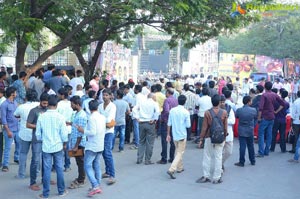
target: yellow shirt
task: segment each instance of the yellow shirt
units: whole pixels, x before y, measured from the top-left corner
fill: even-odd
[[[163,105],[166,98],[164,94],[161,92],[156,92],[155,94],[157,103],[159,104],[159,108],[160,112],[161,113],[163,109]]]

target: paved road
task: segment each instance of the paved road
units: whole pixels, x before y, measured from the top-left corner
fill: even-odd
[[[117,183],[111,186],[107,186],[104,179],[102,182],[103,193],[95,196],[93,198],[112,199],[164,199],[169,198],[176,199],[180,199],[184,198],[191,199],[207,198],[212,199],[278,199],[288,199],[299,198],[300,192],[299,186],[300,178],[300,164],[290,163],[286,161],[293,156],[288,153],[283,154],[279,152],[279,147],[278,145],[276,151],[269,156],[262,159],[257,159],[257,166],[251,166],[247,161],[244,168],[239,168],[233,165],[238,159],[238,143],[235,139],[233,154],[225,165],[226,171],[223,178],[224,183],[216,185],[210,183],[204,184],[195,183],[196,179],[202,176],[202,157],[203,150],[197,149],[193,143],[188,143],[186,152],[184,155],[184,161],[185,171],[177,175],[177,179],[171,180],[166,172],[170,164],[164,165],[136,165],[136,150],[130,150],[128,145],[123,153],[114,152],[117,179]],[[14,178],[17,172],[18,166],[12,164],[8,173],[0,172],[0,187],[1,199],[29,199],[36,198],[42,192],[34,192],[28,189],[29,178],[20,180]],[[86,198],[88,189],[90,185],[88,182],[85,187],[74,190],[69,190],[69,194],[63,198],[70,199],[77,199]],[[76,176],[76,167],[74,159],[72,161],[72,170],[65,174],[65,181],[67,186]],[[160,160],[160,139],[156,139],[153,157],[153,161]],[[51,193],[50,198],[58,198],[56,186],[51,186]],[[288,144],[287,149],[292,148]],[[53,173],[53,179],[55,179],[55,174]]]

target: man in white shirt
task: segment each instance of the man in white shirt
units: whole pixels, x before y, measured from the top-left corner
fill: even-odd
[[[115,104],[111,101],[111,96],[112,94],[110,89],[104,89],[102,92],[103,99],[104,103],[100,104],[98,110],[101,114],[105,116],[106,120],[106,131],[104,141],[104,145],[103,158],[105,162],[105,173],[103,173],[102,178],[108,178],[107,184],[110,185],[114,184],[116,182],[115,177],[115,170],[113,157],[112,152],[112,144],[114,137],[114,131],[116,112],[116,108]]]
[[[225,161],[229,158],[232,153],[233,149],[233,140],[234,136],[233,131],[233,126],[235,123],[235,119],[234,108],[229,104],[228,99],[227,97],[231,95],[228,94],[232,92],[228,90],[226,91],[225,92],[225,97],[223,96],[221,96],[220,108],[221,108],[227,111],[228,116],[227,119],[227,130],[228,134],[226,137],[225,143],[223,148],[222,159],[222,167],[223,173],[225,170],[224,165]]]
[[[27,118],[31,109],[39,105],[37,101],[37,93],[35,90],[29,89],[26,93],[26,102],[27,103],[19,105],[14,113],[14,114],[16,118],[20,118],[20,128],[19,132],[20,144],[19,168],[16,178],[21,178],[19,179],[25,178],[26,171],[26,167],[27,155],[28,154],[32,139],[32,130],[28,128],[26,128],[26,124]]]
[[[138,115],[136,114],[138,114],[136,110],[138,109],[136,108],[134,108],[132,112],[133,128],[134,138],[134,142],[133,140],[134,145],[130,148],[133,149],[138,149],[140,137],[139,128],[139,123],[137,119]],[[138,106],[137,105],[145,102],[147,98],[141,93],[142,89],[142,86],[140,85],[135,85],[134,91],[135,93],[135,102],[134,107]]]
[[[91,110],[91,114],[89,118],[89,121],[85,129],[81,127],[77,127],[78,131],[84,133],[87,137],[86,146],[85,144],[84,165],[86,174],[93,188],[89,191],[88,196],[91,197],[94,195],[103,192],[100,188],[101,178],[101,169],[100,158],[102,153],[104,149],[104,140],[106,128],[106,118],[98,112],[98,104],[97,100],[93,100],[89,102],[89,109]]]
[[[198,117],[198,126],[196,136],[196,140],[194,141],[198,144],[200,140],[200,134],[202,127],[202,125],[204,118],[205,111],[210,110],[208,109],[212,108],[211,97],[209,95],[209,91],[206,87],[202,89],[202,94],[204,95],[200,98],[198,100],[196,105],[199,106]],[[199,147],[202,148],[203,148],[204,144],[203,145]]]
[[[75,73],[73,72],[71,72],[71,76],[73,76],[73,78],[69,81],[69,85],[72,86],[72,96],[75,95],[76,91],[77,85],[81,85],[83,88],[84,82],[83,83],[82,78],[78,77],[75,77]]]
[[[291,116],[292,120],[292,128],[295,135],[295,138],[293,143],[292,144],[292,150],[288,151],[291,153],[295,153],[296,145],[299,136],[300,126],[300,95],[300,91],[297,92],[297,97],[298,97],[294,102],[292,106],[292,112]]]
[[[68,99],[68,90],[65,88],[60,88],[58,91],[58,97],[60,100],[57,105],[57,112],[64,116],[66,122],[71,122],[72,117],[73,113],[73,109],[71,107],[71,103]],[[64,163],[65,170],[63,171],[67,172],[71,170],[70,168],[71,162],[68,153],[69,148],[70,150],[69,143],[67,143],[67,147],[64,154],[65,158],[65,165]],[[69,125],[67,126],[68,140],[70,140],[71,130],[71,126]]]
[[[152,93],[150,93],[146,101],[138,102],[134,108],[133,112],[136,112],[136,118],[139,123],[139,129],[140,137],[138,150],[137,157],[137,164],[142,164],[143,160],[145,154],[145,164],[147,165],[154,164],[151,160],[152,155],[153,151],[153,147],[156,135],[155,127],[156,121],[157,121],[160,114],[159,107],[158,103],[152,99],[156,96]]]
[[[141,84],[143,85],[141,93],[145,96],[147,97],[150,92],[149,88],[147,87],[149,86],[147,81],[145,81]]]

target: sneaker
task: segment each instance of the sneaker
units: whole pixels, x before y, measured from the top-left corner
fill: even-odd
[[[47,199],[49,198],[42,195],[44,194],[41,194],[37,197],[43,199]]]
[[[223,182],[221,178],[220,178],[216,180],[213,180],[212,183],[214,184],[219,184]]]
[[[211,180],[210,179],[203,176],[195,181],[197,182],[195,183],[202,183],[211,182]]]
[[[151,161],[147,161],[146,160],[145,165],[151,165],[155,163]]]
[[[155,163],[159,164],[167,164],[167,161],[161,160],[160,160]]]
[[[102,178],[109,178],[111,176],[105,173],[103,173],[102,176]]]
[[[116,182],[115,178],[111,177],[110,177],[107,182],[107,185],[112,185],[116,183]]]
[[[65,167],[64,172],[68,172],[71,171],[71,168],[66,168]]]
[[[167,172],[167,173],[170,177],[172,179],[176,179],[175,174],[174,176],[174,172],[168,171]]]
[[[265,155],[258,154],[257,153],[255,157],[259,158],[263,158],[264,156]]]
[[[95,194],[99,194],[103,192],[102,191],[99,187],[95,187],[95,188],[90,189],[88,195],[88,197],[91,197],[95,195]]]
[[[123,153],[125,151],[123,150],[119,150],[119,153]]]
[[[84,186],[84,182],[78,182],[78,181],[76,178],[70,185],[68,188],[71,189],[76,189]]]
[[[18,160],[14,160],[15,163],[18,164],[19,164],[19,161]]]
[[[3,166],[2,168],[2,172],[8,172],[9,170],[10,169],[6,166]]]
[[[138,148],[138,146],[134,145],[129,148],[132,150],[137,150]]]
[[[181,173],[186,170],[183,169],[182,170],[178,170],[177,173]]]
[[[238,162],[233,165],[240,167],[244,167],[244,164],[243,164],[239,162]]]
[[[299,163],[299,160],[291,159],[289,160],[288,161],[288,162],[295,163]]]
[[[63,197],[67,195],[68,193],[68,191],[66,190],[61,194],[59,194],[59,197]]]

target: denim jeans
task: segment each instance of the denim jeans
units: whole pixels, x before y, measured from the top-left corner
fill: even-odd
[[[37,175],[39,170],[40,170],[41,157],[42,153],[42,143],[40,142],[32,142],[32,155],[30,167],[30,185],[36,184]]]
[[[299,155],[300,141],[300,135],[297,140],[296,148],[295,149],[294,160],[299,160]]]
[[[125,132],[125,125],[121,125],[119,126],[115,126],[114,129],[114,136],[112,146],[112,150],[114,147],[115,143],[115,139],[117,136],[119,132],[120,141],[119,142],[119,150],[124,150],[124,146]]]
[[[200,135],[202,129],[202,125],[203,123],[204,117],[200,117],[199,115],[198,120],[198,122],[196,135],[197,139]]]
[[[51,168],[52,170],[52,158],[53,158],[55,170],[56,170],[57,180],[57,184],[58,194],[60,195],[64,193],[65,189],[64,175],[63,168],[63,164],[64,154],[62,149],[61,151],[53,153],[46,153],[44,152],[42,153],[43,157],[43,171],[44,169],[43,176],[43,196],[47,198],[48,198],[50,190]]]
[[[3,153],[3,143],[4,145],[3,140],[3,132],[0,132],[0,167],[2,167],[2,163]]]
[[[139,122],[135,119],[133,119],[133,128],[134,138],[134,142],[135,146],[139,146]]]
[[[268,120],[262,119],[259,125],[258,134],[258,144],[259,148],[258,153],[263,156],[265,155],[269,155],[269,152],[272,139],[272,130],[274,122],[274,120]],[[265,135],[266,137],[266,142],[265,139]],[[264,146],[265,144],[265,148]]]
[[[101,170],[100,157],[102,153],[103,152],[95,152],[88,150],[85,151],[84,162],[84,166],[86,174],[93,188],[100,186],[101,180]]]
[[[12,131],[13,135],[13,137],[11,138],[9,138],[6,131],[4,129],[3,135],[4,133],[4,138],[5,144],[4,148],[3,161],[3,166],[8,166],[9,164],[10,153],[11,147],[13,141],[14,139],[15,144],[14,161],[19,161],[19,157],[20,149],[19,143],[20,137],[19,139],[18,131]]]
[[[70,149],[70,141],[69,143],[71,135],[70,133],[68,136],[68,141],[66,146],[67,146],[65,151],[64,152],[64,167],[65,169],[70,168],[71,163],[70,158],[68,154],[68,152]]]
[[[252,164],[255,164],[255,159],[254,142],[254,138],[253,136],[247,137],[239,136],[239,141],[240,147],[239,151],[240,155],[239,162],[244,165],[245,161],[245,156],[246,146],[248,150],[249,159]]]
[[[112,133],[107,133],[105,134],[104,143],[104,149],[103,153],[102,153],[105,164],[105,170],[106,174],[107,174],[111,177],[115,177],[114,160],[113,161],[112,150],[112,142],[114,138],[114,134]]]
[[[168,144],[166,140],[167,134],[167,123],[165,122],[161,122],[161,141],[162,149],[161,156],[161,160],[166,162],[167,160],[168,154],[167,156],[168,150]],[[173,161],[174,159],[175,149],[175,145],[173,139],[172,132],[169,133],[171,133],[170,150],[169,157],[170,161]]]
[[[18,177],[21,178],[25,178],[26,170],[27,155],[31,144],[31,141],[25,141],[21,139],[20,140],[20,149],[19,162]]]
[[[285,132],[286,130],[286,123],[283,123],[279,121],[275,120],[272,131],[272,139],[271,146],[270,150],[273,151],[275,150],[276,143],[276,139],[278,131],[279,131],[280,137],[280,144],[281,152],[285,152],[286,150]]]

